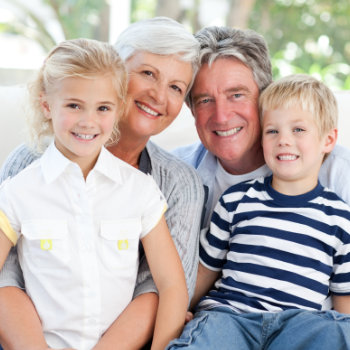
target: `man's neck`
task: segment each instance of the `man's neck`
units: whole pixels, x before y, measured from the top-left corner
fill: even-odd
[[[242,157],[238,161],[230,160],[218,159],[223,168],[229,173],[233,175],[241,175],[252,172],[264,165],[265,163],[262,150],[261,149],[254,154],[250,153],[250,155]]]

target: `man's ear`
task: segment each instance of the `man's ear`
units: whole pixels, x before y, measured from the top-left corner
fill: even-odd
[[[51,114],[50,107],[47,96],[45,93],[41,93],[40,96],[40,104],[45,117],[48,119],[51,119]]]
[[[330,153],[333,149],[336,143],[338,135],[338,129],[334,128],[330,130],[330,131],[326,133],[324,141],[324,152],[325,154]]]

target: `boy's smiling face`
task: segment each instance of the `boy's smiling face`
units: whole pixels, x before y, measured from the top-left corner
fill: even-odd
[[[317,184],[319,170],[323,161],[325,154],[330,152],[334,146],[336,139],[336,130],[334,129],[321,136],[314,117],[310,112],[295,108],[268,110],[264,111],[262,123],[262,142],[265,160],[267,164],[273,172],[273,178],[272,185],[278,191],[285,194],[294,195],[305,193],[313,189]]]

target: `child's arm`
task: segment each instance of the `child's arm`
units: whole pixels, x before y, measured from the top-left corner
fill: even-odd
[[[13,245],[9,238],[6,236],[4,232],[0,229],[0,270],[1,270],[4,264],[10,250]]]
[[[184,273],[181,262],[169,232],[164,216],[163,216],[155,228],[142,239],[142,242],[152,275],[159,293],[159,304],[157,313],[154,333],[153,337],[152,350],[163,350],[170,341],[179,336],[184,325],[186,312],[188,304],[188,296]]]
[[[202,297],[207,294],[207,293],[211,288],[218,278],[220,274],[220,272],[218,271],[214,271],[207,268],[199,262],[197,277],[196,285],[194,295],[191,301],[190,307],[190,311],[191,310],[196,306],[200,299]]]
[[[102,336],[98,343],[94,346],[93,350],[109,350],[116,349],[116,344],[118,344],[117,348],[121,350],[136,350],[142,348],[151,338],[153,333],[155,320],[158,304],[158,296],[154,293],[144,293],[132,300],[124,310]]]
[[[332,295],[332,300],[333,306],[335,310],[341,313],[348,314],[350,314],[350,295]]]
[[[47,349],[47,345],[43,335],[40,320],[30,299],[23,291],[15,287],[4,287],[0,289],[0,320],[7,321],[0,324],[0,341],[3,347],[13,350],[34,349]],[[0,269],[2,269],[9,252],[13,244],[0,228]]]

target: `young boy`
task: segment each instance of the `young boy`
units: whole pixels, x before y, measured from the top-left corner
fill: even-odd
[[[180,338],[170,343],[167,349],[263,349],[308,349],[350,349],[350,316],[343,314],[350,313],[350,209],[336,194],[321,186],[318,180],[318,172],[325,157],[334,147],[337,137],[337,108],[334,96],[326,86],[314,78],[303,75],[293,75],[273,83],[262,93],[259,101],[264,157],[274,175],[245,182],[231,187],[222,195],[213,214],[209,231],[201,235],[200,262],[195,295],[192,301],[192,307],[210,289],[216,280],[215,287],[199,302],[194,319],[187,324]],[[322,306],[330,293],[335,311],[321,311]]]

